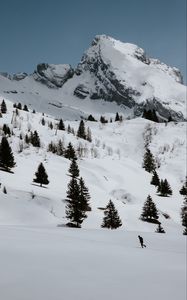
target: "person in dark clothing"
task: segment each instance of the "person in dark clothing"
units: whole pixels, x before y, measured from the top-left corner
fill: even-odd
[[[138,234],[139,241],[142,248],[146,247],[146,245],[144,243],[143,238],[139,235]]]

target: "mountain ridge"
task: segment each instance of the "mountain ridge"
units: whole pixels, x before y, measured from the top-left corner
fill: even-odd
[[[124,109],[131,110],[131,117],[141,116],[144,110],[155,109],[160,120],[166,120],[170,117],[176,121],[182,121],[186,119],[185,110],[186,88],[183,84],[182,75],[178,69],[170,67],[156,59],[148,57],[143,49],[133,44],[121,42],[105,35],[97,35],[93,40],[90,47],[83,55],[81,60],[74,69],[68,64],[57,65],[44,63],[38,64],[36,69],[32,74],[20,73],[12,75],[5,73],[1,73],[0,82],[2,82],[2,88],[0,88],[1,96],[5,92],[11,90],[11,83],[16,87],[16,83],[25,85],[26,81],[35,79],[34,80],[45,86],[50,90],[58,90],[58,98],[67,98],[67,105],[69,105],[72,99],[84,101],[96,101],[101,100],[118,104],[120,110],[122,105]],[[8,90],[3,91],[3,77],[9,81],[9,86]],[[34,85],[31,83],[33,92]],[[54,104],[57,102],[55,98]]]

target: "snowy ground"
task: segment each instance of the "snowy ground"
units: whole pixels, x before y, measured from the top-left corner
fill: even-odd
[[[41,126],[42,114],[20,111],[20,115],[15,122],[11,124],[13,108],[11,103],[6,99],[9,112],[0,119],[0,127],[5,123],[14,128],[15,135],[9,138],[9,142],[13,150],[16,163],[13,174],[0,171],[0,251],[1,266],[0,271],[0,299],[5,300],[54,300],[69,299],[94,300],[98,299],[115,300],[121,299],[134,300],[185,300],[186,242],[181,224],[180,211],[183,199],[179,192],[185,178],[186,150],[186,123],[179,123],[157,124],[140,118],[132,120],[126,120],[121,123],[115,122],[103,125],[98,122],[85,122],[92,132],[92,144],[64,131],[49,130],[48,126]],[[56,142],[62,138],[66,146],[71,141],[76,149],[81,144],[87,149],[84,157],[78,160],[80,171],[90,191],[92,211],[88,213],[88,218],[84,221],[82,229],[78,230],[56,226],[66,222],[65,215],[65,203],[67,184],[69,180],[68,171],[70,161],[62,157],[47,152],[48,142]],[[158,172],[160,178],[167,178],[173,191],[173,195],[167,198],[159,197],[154,186],[150,185],[151,175],[142,168],[142,160],[144,152],[145,136],[150,138],[150,148],[160,165]],[[156,225],[143,222],[139,219],[143,205],[149,193],[151,195],[159,211],[159,219],[167,234],[155,233]],[[104,211],[98,208],[104,208],[111,198],[119,212],[123,225],[119,230],[111,231],[100,228]],[[37,130],[40,136],[42,146],[39,150],[31,146],[25,148],[20,152],[20,133],[24,135],[30,127],[32,131]],[[50,183],[46,188],[42,188],[32,183],[39,162],[43,162],[49,176]],[[137,238],[138,233],[143,236],[147,244],[147,249],[140,249]],[[65,126],[69,124],[77,130],[79,121],[66,121]],[[46,122],[51,121],[55,124],[55,118],[44,116]],[[162,213],[166,213],[171,217],[167,220]],[[114,114],[109,113],[105,116],[114,118]],[[2,193],[5,185],[8,193]]]
[[[1,260],[0,275],[1,300],[34,300],[38,299],[47,300],[75,299],[88,300],[96,300],[100,299],[115,300],[125,299],[130,300],[159,300],[186,300],[186,295],[185,269],[186,265],[186,245],[184,236],[169,235],[150,233],[143,233],[147,248],[142,250],[138,243],[137,236],[140,232],[111,231],[107,230],[80,230],[52,227],[0,226],[0,256]]]

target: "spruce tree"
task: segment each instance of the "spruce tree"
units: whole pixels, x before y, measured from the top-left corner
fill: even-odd
[[[150,184],[157,186],[161,185],[160,184],[160,180],[156,171],[154,171],[153,174]]]
[[[68,185],[67,196],[67,202],[68,202],[66,206],[66,217],[75,227],[80,228],[81,228],[81,225],[84,219],[87,217],[85,212],[82,208],[80,196],[80,190],[79,185],[76,178],[72,177]]]
[[[143,167],[146,171],[150,173],[154,172],[156,168],[155,161],[154,157],[150,150],[151,149],[146,148],[146,150],[144,156],[143,163]]]
[[[88,126],[87,131],[86,137],[87,141],[92,142],[92,136],[90,128]]]
[[[40,147],[40,139],[37,131],[35,129],[34,133],[31,133],[31,137],[30,138],[31,144],[35,147]]]
[[[70,165],[68,172],[69,172],[71,177],[76,178],[80,177],[79,176],[79,170],[78,165],[75,158],[73,158]]]
[[[73,147],[71,143],[72,142],[70,142],[67,147],[64,154],[65,158],[70,159],[68,160],[77,159],[74,148]]]
[[[7,190],[5,186],[3,188],[3,193],[6,194],[7,194]]]
[[[91,199],[88,188],[86,186],[84,181],[82,177],[81,177],[79,181],[80,195],[81,209],[84,211],[91,211],[91,208],[89,203],[90,197]]]
[[[39,183],[42,188],[42,186],[43,184],[48,185],[49,183],[48,176],[44,167],[42,163],[40,163],[38,167],[38,169],[36,173],[35,174],[36,178],[33,179],[33,182],[38,183]]]
[[[158,216],[158,212],[155,204],[152,199],[150,195],[148,195],[147,199],[144,204],[141,216],[140,217],[141,220],[149,222],[153,220],[157,220],[159,218]]]
[[[24,105],[23,110],[28,112],[28,108],[27,105]]]
[[[62,156],[63,156],[64,152],[64,148],[62,140],[60,139],[58,142],[56,149],[57,147],[57,155]]]
[[[157,191],[158,192],[160,196],[167,197],[168,195],[172,195],[172,191],[170,186],[166,178],[165,180],[161,180],[160,182],[160,186],[159,184]]]
[[[81,119],[77,133],[77,137],[84,139],[86,139],[86,134],[84,121],[82,120]]]
[[[65,126],[64,123],[62,119],[61,118],[58,125],[58,129],[61,130],[65,130]]]
[[[165,232],[162,226],[161,227],[161,223],[159,223],[157,228],[155,232],[158,233],[165,233]]]
[[[6,114],[7,110],[7,107],[5,102],[3,98],[1,105],[1,112],[2,114]]]
[[[4,169],[6,171],[11,171],[9,170],[15,166],[15,164],[14,158],[11,147],[9,145],[8,141],[6,137],[2,137],[2,139],[0,145],[0,168]]]
[[[187,197],[185,194],[184,202],[181,210],[181,214],[182,224],[184,227],[184,229],[183,234],[186,235],[187,235]]]
[[[105,209],[104,214],[103,222],[101,226],[103,228],[113,229],[117,229],[118,227],[122,226],[122,223],[120,218],[118,214],[118,212],[115,207],[113,202],[110,199],[109,202]]]
[[[180,194],[185,196],[186,194],[187,196],[187,177],[184,185],[183,185],[179,192],[180,192]]]
[[[41,120],[41,123],[44,127],[45,125],[45,119],[43,117]]]
[[[120,121],[120,118],[118,113],[117,111],[115,118],[115,122],[118,121]]]

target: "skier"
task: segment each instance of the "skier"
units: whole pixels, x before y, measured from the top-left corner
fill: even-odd
[[[141,245],[142,248],[146,247],[146,246],[143,241],[143,238],[139,235],[138,234],[139,241]]]

